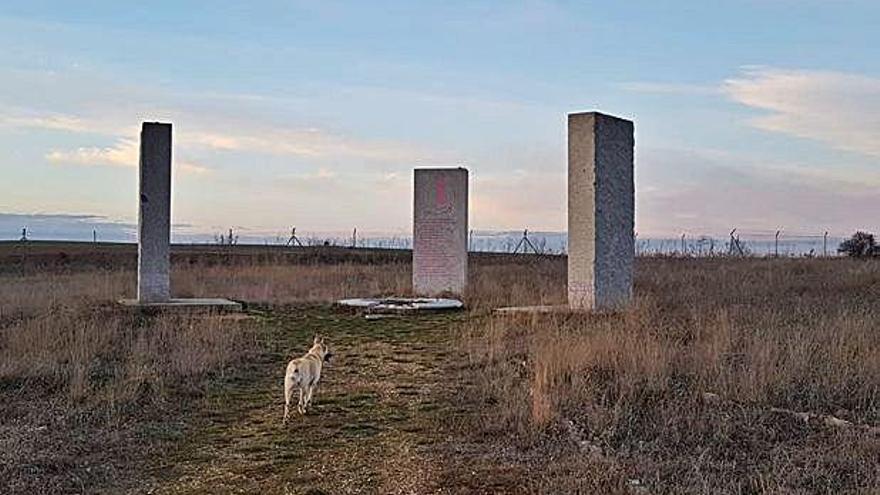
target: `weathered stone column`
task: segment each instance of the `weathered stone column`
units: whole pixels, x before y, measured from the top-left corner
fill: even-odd
[[[138,303],[164,302],[170,300],[170,229],[172,124],[144,122],[142,128],[140,142],[139,185],[138,263]]]
[[[413,290],[417,295],[432,296],[448,293],[459,295],[464,293],[467,283],[468,183],[468,171],[463,168],[436,168],[432,169],[414,169]]]
[[[634,251],[634,126],[631,121],[595,112],[568,114],[568,299],[571,309],[615,309],[625,306],[632,298]]]

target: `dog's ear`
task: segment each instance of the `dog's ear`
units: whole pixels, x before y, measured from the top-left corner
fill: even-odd
[[[313,342],[313,344],[317,345],[318,344],[322,344],[324,339],[320,336],[317,333],[314,337]]]

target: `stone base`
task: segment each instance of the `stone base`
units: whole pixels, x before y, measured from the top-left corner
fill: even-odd
[[[440,311],[459,310],[465,308],[461,300],[453,299],[431,298],[414,298],[390,297],[388,298],[360,298],[339,300],[336,304],[340,306],[354,308],[367,311],[374,314],[379,313],[393,313],[434,312]]]
[[[125,306],[146,309],[183,309],[206,310],[214,309],[228,311],[241,311],[242,307],[241,303],[226,299],[220,298],[173,298],[169,300],[161,302],[142,302],[135,299],[123,299],[118,302]]]
[[[557,314],[586,313],[590,311],[574,308],[567,305],[541,305],[539,306],[502,307],[494,309],[493,314],[506,315],[539,314]]]

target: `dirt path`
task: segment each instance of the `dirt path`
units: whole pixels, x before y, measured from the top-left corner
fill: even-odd
[[[247,368],[217,387],[199,408],[194,427],[181,447],[150,472],[161,481],[149,491],[164,494],[191,493],[335,493],[432,493],[441,491],[437,444],[441,442],[441,426],[452,421],[457,413],[452,406],[445,374],[450,354],[450,341],[457,316],[429,316],[369,321],[358,315],[340,313],[330,308],[306,308],[253,312],[258,322],[265,352],[251,360]],[[311,412],[282,427],[282,376],[289,355],[304,353],[314,332],[326,336],[335,356],[324,373]]]

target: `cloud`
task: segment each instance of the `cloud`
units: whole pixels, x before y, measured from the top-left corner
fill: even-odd
[[[11,114],[4,115],[0,114],[0,126],[10,128],[35,128],[76,132],[85,132],[87,129],[81,119],[73,116],[61,114],[17,114],[19,115]]]
[[[863,228],[876,229],[875,206],[880,200],[880,174],[864,175],[864,182],[849,179],[843,174],[834,173],[834,166],[806,168],[795,162],[768,163],[748,156],[710,150],[677,150],[648,148],[640,151],[636,168],[636,211],[637,229],[642,236],[676,236],[681,234],[722,236],[733,228],[752,231],[782,228],[786,230],[820,235],[827,230],[841,235]]]
[[[185,146],[198,146],[221,151],[241,151],[318,159],[357,158],[370,161],[411,162],[429,158],[429,154],[412,147],[400,143],[365,140],[335,134],[315,128],[297,129],[280,127],[263,129],[258,133],[242,133],[232,134],[206,130],[185,131],[180,134],[180,143]]]
[[[237,125],[251,131],[234,133],[217,131],[202,117],[179,111],[170,113],[169,118],[156,120],[168,120],[182,123],[183,131],[176,130],[175,145],[185,151],[196,149],[225,152],[232,151],[315,159],[357,159],[376,162],[409,163],[436,159],[432,153],[407,144],[391,141],[360,139],[312,127],[300,129],[282,126],[268,126],[252,123]],[[71,150],[53,150],[45,155],[50,162],[84,165],[115,165],[128,166],[130,157],[136,157],[138,126],[115,122],[115,118],[109,115],[101,117],[4,109],[0,108],[0,128],[41,129],[64,131],[72,133],[105,135],[119,138],[119,143],[111,147],[84,146]],[[193,167],[189,164],[184,168],[206,171],[205,167]]]
[[[139,145],[136,140],[129,138],[121,138],[114,146],[106,147],[82,147],[69,150],[51,150],[45,156],[46,160],[57,165],[102,166],[123,167],[136,167],[139,162]],[[191,162],[184,161],[173,164],[183,173],[198,175],[209,173],[211,169]]]
[[[409,107],[417,97],[389,92],[381,94],[347,93],[343,87],[291,89],[282,99],[272,95],[222,95],[124,83],[93,71],[63,70],[50,77],[38,71],[12,71],[10,77],[0,78],[0,87],[15,89],[0,92],[0,132],[22,129],[48,165],[75,171],[75,167],[99,167],[106,170],[132,170],[138,164],[138,135],[141,121],[162,121],[174,123],[174,170],[180,173],[210,173],[210,184],[188,180],[176,185],[175,216],[195,225],[246,225],[276,229],[290,223],[319,229],[360,227],[389,229],[409,225],[409,205],[410,170],[415,165],[455,163],[449,146],[438,144],[434,134],[405,128],[403,138],[395,138],[385,123],[374,121],[373,111],[352,111],[360,101],[374,111],[419,113]],[[125,196],[92,195],[76,204],[65,194],[51,194],[43,189],[33,191],[25,202],[12,203],[37,208],[53,205],[87,208],[120,216],[130,215],[130,203]],[[445,104],[458,123],[461,111],[450,101]],[[22,102],[13,99],[15,93],[32,95]],[[112,210],[94,206],[101,203],[114,205]],[[111,187],[94,181],[95,188]],[[229,197],[246,198],[232,203]]]
[[[721,86],[722,92],[734,101],[770,113],[753,119],[750,123],[757,128],[822,142],[837,149],[855,152],[874,157],[880,157],[880,79],[862,75],[827,71],[789,70],[774,68],[759,67],[747,69],[740,77],[725,80]]]
[[[44,155],[48,162],[61,165],[66,164],[92,166],[104,165],[109,166],[132,167],[138,164],[138,143],[129,139],[122,139],[113,147],[82,147],[70,150],[53,150]]]

